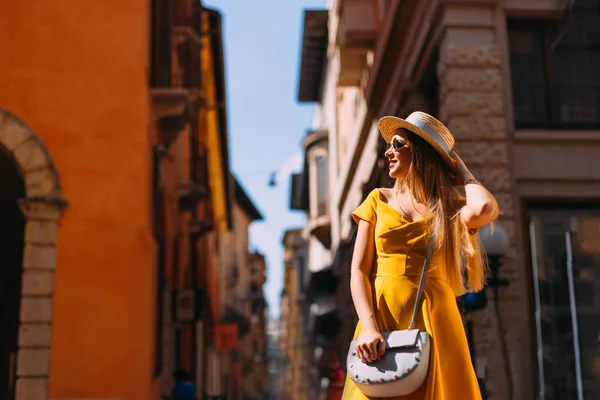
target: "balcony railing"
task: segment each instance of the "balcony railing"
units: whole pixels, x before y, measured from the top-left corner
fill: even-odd
[[[531,84],[513,84],[513,99],[515,122],[516,128],[551,129],[600,129],[600,85],[559,85]]]

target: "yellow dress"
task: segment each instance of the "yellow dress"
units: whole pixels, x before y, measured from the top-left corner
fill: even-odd
[[[374,292],[375,306],[374,312],[380,331],[390,331],[408,328],[412,313],[429,238],[424,229],[425,218],[408,223],[395,209],[384,201],[376,188],[352,214],[355,221],[364,220],[375,226],[375,246],[377,261],[371,281]],[[422,308],[417,320],[417,327],[428,332],[432,338],[432,344],[428,377],[423,386],[413,394],[392,398],[400,400],[464,400],[481,399],[478,383],[473,369],[463,324],[457,307],[455,294],[446,280],[445,268],[440,262],[440,257],[434,255],[430,263],[430,268],[425,285]],[[347,375],[342,400],[353,400],[374,399],[363,394]],[[359,321],[354,336],[355,340],[361,332],[361,325]]]

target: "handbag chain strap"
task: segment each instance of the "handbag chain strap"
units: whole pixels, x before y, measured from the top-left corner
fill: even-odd
[[[427,251],[421,276],[415,304],[411,321],[408,329],[411,330],[415,329],[417,315],[421,305],[424,288],[425,283],[434,246],[435,240],[435,236],[432,232]]]

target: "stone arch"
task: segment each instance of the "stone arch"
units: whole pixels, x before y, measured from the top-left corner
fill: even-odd
[[[25,185],[26,197],[19,200],[19,205],[25,217],[25,243],[23,256],[20,317],[16,363],[16,399],[47,400],[49,371],[53,308],[54,278],[56,263],[56,242],[58,221],[67,203],[60,195],[61,188],[58,175],[48,151],[39,137],[21,119],[0,107],[0,151],[7,152],[20,172]]]

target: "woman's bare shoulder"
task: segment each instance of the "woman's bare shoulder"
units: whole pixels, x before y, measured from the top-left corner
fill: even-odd
[[[391,202],[390,201],[393,197],[393,189],[389,188],[378,188],[379,193],[380,197],[381,200],[387,203]]]

